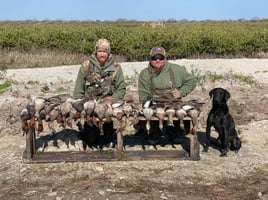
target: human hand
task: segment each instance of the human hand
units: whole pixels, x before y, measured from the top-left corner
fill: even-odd
[[[173,88],[171,92],[174,98],[178,99],[182,96],[181,95],[179,90],[175,88],[174,90]]]

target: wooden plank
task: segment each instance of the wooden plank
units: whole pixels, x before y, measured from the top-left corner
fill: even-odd
[[[33,155],[32,159],[28,160],[24,160],[24,163],[49,163],[72,162],[101,162],[122,161],[128,161],[151,160],[177,160],[188,159],[186,151],[180,150],[135,150],[122,152],[122,156],[118,160],[117,151],[109,150],[104,151],[76,151],[54,152],[48,152],[38,153]]]
[[[131,161],[148,160],[179,160],[184,159],[186,158],[186,154],[185,151],[181,150],[147,150],[143,151],[127,151],[123,153],[122,158],[121,160],[126,161]]]
[[[190,120],[191,122],[191,118],[188,116],[187,116],[182,119],[178,119],[177,117],[173,117],[172,120],[176,121],[181,120],[186,121]],[[158,118],[154,116],[151,116],[153,117],[149,120],[152,121],[159,121],[159,118]],[[138,116],[139,120],[147,121],[146,120],[146,118],[142,116]],[[166,115],[163,120],[165,121],[169,119],[168,118]]]
[[[112,161],[116,161],[118,160],[116,156],[115,151],[109,150],[105,150],[107,151],[74,151],[54,152],[48,152],[38,153],[34,155],[33,156],[31,160],[25,160],[24,164],[25,163],[49,163],[70,162],[97,162]]]

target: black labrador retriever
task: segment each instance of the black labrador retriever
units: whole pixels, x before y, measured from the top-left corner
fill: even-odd
[[[206,143],[204,146],[204,151],[207,152],[209,148],[210,144],[210,139],[211,127],[213,126],[217,132],[218,132],[219,136],[217,139],[217,144],[218,144],[220,148],[221,154],[220,156],[227,156],[227,152],[229,148],[231,150],[237,152],[238,152],[241,147],[241,142],[236,131],[234,121],[230,113],[227,105],[227,101],[230,97],[230,93],[226,90],[222,88],[213,88],[209,93],[210,98],[212,98],[212,108],[209,113],[207,120],[206,135]]]

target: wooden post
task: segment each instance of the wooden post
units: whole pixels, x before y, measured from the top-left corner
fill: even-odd
[[[29,129],[28,130],[26,133],[26,147],[24,152],[23,153],[23,158],[27,160],[31,160],[33,156],[33,155],[36,151],[36,146],[35,129],[35,119],[33,118],[31,119],[27,122],[28,124]]]
[[[119,130],[117,132],[117,159],[120,160],[121,160],[122,156],[123,148],[123,137],[122,132],[123,131]]]
[[[190,133],[189,137],[190,141],[190,158],[193,160],[200,160],[200,147],[197,137],[197,133],[195,125],[193,125],[193,123],[192,118],[190,122],[189,120],[190,126]]]
[[[27,133],[26,134],[26,147],[24,152],[23,153],[23,158],[27,160],[31,160],[33,155],[33,133],[35,128],[31,126],[30,127]]]
[[[32,155],[36,153],[36,132],[34,127],[33,126],[32,135]]]

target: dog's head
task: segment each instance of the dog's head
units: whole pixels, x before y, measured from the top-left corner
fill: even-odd
[[[242,145],[241,140],[237,137],[236,136],[232,142],[231,141],[230,147],[229,147],[231,151],[233,151],[238,152],[240,149]]]
[[[222,104],[227,102],[227,101],[230,97],[231,96],[229,92],[226,90],[222,88],[216,88],[212,89],[209,93],[210,98],[212,98],[213,105],[214,104]]]

